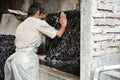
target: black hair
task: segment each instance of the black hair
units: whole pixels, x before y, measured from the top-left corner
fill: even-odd
[[[39,9],[40,11],[40,13],[44,13],[44,9],[41,3],[36,2],[32,4],[31,4],[29,8],[28,9],[28,17],[31,16],[35,15],[35,14]]]

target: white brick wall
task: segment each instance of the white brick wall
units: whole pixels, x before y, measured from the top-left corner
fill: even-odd
[[[111,55],[120,54],[120,0],[81,0],[81,80],[92,80],[93,78],[93,73],[95,70],[95,68],[100,66],[102,64],[99,64],[99,58],[100,60],[102,56],[103,57]],[[105,80],[113,80],[115,79],[102,78]],[[114,63],[116,61],[111,62],[109,59],[110,64]],[[120,62],[120,61],[118,61],[116,62]],[[115,57],[114,59],[116,60]],[[105,58],[103,61],[104,62]],[[109,65],[108,63],[107,65]]]
[[[95,50],[94,56],[100,55],[102,54],[100,53],[105,53],[101,55],[110,54],[113,54],[113,52],[117,52],[117,54],[119,49],[120,43],[120,42],[116,40],[120,40],[120,25],[119,27],[120,23],[120,12],[118,12],[120,8],[120,3],[118,5],[118,3],[120,0],[96,0],[96,3],[95,1],[93,6],[94,8],[92,16],[93,18],[93,29],[92,27],[91,31],[93,35],[93,42],[100,42],[98,43],[94,43],[95,45],[93,46],[94,52]],[[107,42],[103,45],[102,43],[106,42],[105,41]],[[97,46],[95,49],[96,44]],[[97,55],[96,54],[97,52]]]
[[[96,65],[100,65],[98,63],[99,58],[107,55],[118,54],[120,53],[120,0],[92,0],[92,15],[93,21],[91,30],[92,36],[92,41],[93,41],[91,46],[93,51],[92,56],[92,70],[96,70],[94,69],[99,66]]]

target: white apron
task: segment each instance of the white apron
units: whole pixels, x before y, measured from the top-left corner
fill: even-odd
[[[21,49],[16,49],[16,52],[9,57],[6,61],[4,70],[5,72],[5,79],[3,80],[37,80],[41,79],[39,77],[39,59],[36,53],[37,51],[37,47],[36,49],[34,48],[25,48]]]

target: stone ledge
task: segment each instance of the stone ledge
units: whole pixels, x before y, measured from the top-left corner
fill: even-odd
[[[53,68],[48,67],[44,65],[40,65],[40,79],[43,80],[79,80],[81,79],[77,76],[64,72],[57,70]]]

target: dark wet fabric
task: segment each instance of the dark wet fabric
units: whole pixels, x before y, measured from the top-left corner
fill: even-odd
[[[14,35],[7,35],[1,34],[0,37],[0,80],[4,80],[4,66],[5,62],[9,56],[15,52],[15,49],[16,47],[14,43],[15,37]]]
[[[53,67],[60,70],[73,74],[78,75],[76,76],[80,76],[80,11],[78,10],[72,10],[70,11],[65,11],[65,13],[67,17],[68,22],[67,26],[65,30],[65,32],[62,37],[63,38],[59,38],[51,39],[47,37],[46,40],[46,50],[47,54],[46,61],[41,61],[41,64],[44,64],[48,66]],[[59,17],[60,13],[51,13],[53,14],[48,14],[46,20],[50,25],[56,27],[54,28],[58,29],[60,28]]]

